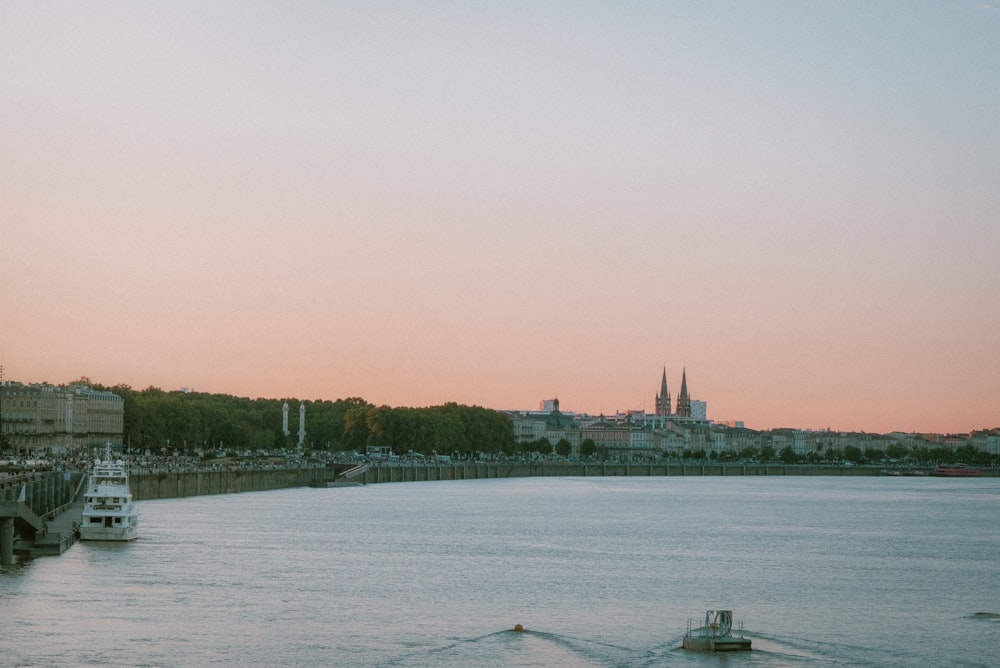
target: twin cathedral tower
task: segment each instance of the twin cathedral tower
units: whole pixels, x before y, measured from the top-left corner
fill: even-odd
[[[691,418],[691,400],[688,391],[686,379],[686,367],[682,372],[682,377],[680,393],[677,398],[676,407],[676,411],[672,411],[670,394],[668,390],[666,371],[664,367],[661,383],[660,392],[656,395],[655,404],[656,415],[666,417],[671,416]]]

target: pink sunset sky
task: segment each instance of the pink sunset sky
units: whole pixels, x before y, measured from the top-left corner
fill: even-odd
[[[795,427],[869,431],[960,432],[1000,424],[1000,6],[956,0],[947,2],[513,2],[278,2],[2,3],[0,15],[0,355],[8,381],[66,383],[84,375],[99,383],[307,400],[361,397],[377,405],[426,406],[452,401],[501,409],[531,409],[556,396],[564,410],[594,413],[652,409],[664,366],[674,398],[685,367],[692,397],[707,402],[710,419],[743,421],[751,428]]]

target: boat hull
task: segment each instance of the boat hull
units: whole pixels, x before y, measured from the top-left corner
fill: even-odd
[[[732,635],[732,610],[710,610],[706,612],[704,626],[692,629],[689,621],[688,630],[682,641],[682,648],[686,650],[716,652],[751,651],[752,641],[742,636],[742,625],[740,625],[739,637]]]
[[[733,637],[717,638],[684,636],[682,646],[686,650],[719,652],[740,651],[750,651],[752,647],[752,643],[750,639]]]
[[[137,527],[105,527],[84,528],[80,528],[80,539],[87,541],[104,541],[125,542],[133,540],[137,538]]]
[[[122,542],[134,540],[138,535],[138,515],[108,517],[104,516],[90,516],[84,515],[82,524],[79,530],[80,539],[90,541],[113,541]],[[113,519],[121,519],[121,523],[115,523]]]
[[[981,470],[977,468],[954,466],[956,467],[939,467],[935,469],[934,476],[939,477],[981,477]]]

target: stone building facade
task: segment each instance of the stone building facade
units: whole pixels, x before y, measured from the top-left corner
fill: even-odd
[[[545,437],[554,447],[560,440],[568,441],[574,456],[578,451],[580,436],[580,427],[573,414],[562,413],[559,409],[559,403],[558,399],[543,401],[543,407],[550,410],[536,411],[518,411],[508,413],[513,423],[515,440],[520,443],[535,441]]]
[[[123,398],[111,392],[95,390],[82,383],[59,386],[47,384],[25,384],[14,382],[7,382],[0,386],[0,441],[4,450],[23,455],[41,456],[66,454],[102,447],[107,443],[120,444],[122,440],[124,417]]]

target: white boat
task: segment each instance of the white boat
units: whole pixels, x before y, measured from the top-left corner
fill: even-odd
[[[682,647],[689,650],[718,652],[725,651],[747,651],[751,649],[751,640],[742,636],[742,626],[738,632],[738,636],[733,636],[732,625],[732,612],[728,610],[710,610],[706,612],[704,624],[697,628],[692,628],[691,622],[688,623],[688,629],[682,641]]]
[[[128,541],[137,538],[138,514],[133,502],[129,484],[129,475],[122,460],[112,460],[109,447],[104,461],[97,459],[90,474],[86,489],[79,537],[83,540],[116,541]]]

